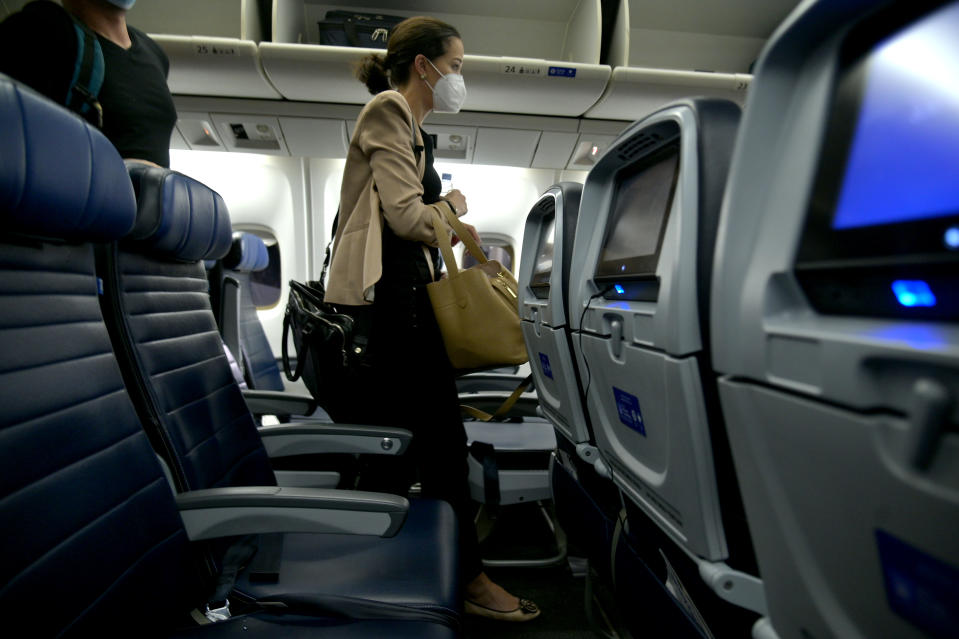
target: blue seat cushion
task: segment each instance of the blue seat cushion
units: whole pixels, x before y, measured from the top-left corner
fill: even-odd
[[[413,499],[408,517],[400,531],[393,538],[373,538],[366,536],[335,534],[288,534],[284,536],[279,578],[276,583],[251,582],[248,572],[241,573],[236,583],[235,590],[248,599],[262,601],[288,594],[308,592],[337,595],[401,605],[437,612],[456,620],[461,607],[457,522],[452,508],[444,501]]]
[[[265,270],[269,265],[269,258],[266,245],[262,239],[251,233],[245,232],[238,232],[234,236],[230,251],[223,259],[223,267],[228,270],[242,272],[255,272]]]
[[[136,223],[124,242],[124,249],[184,262],[223,258],[231,246],[232,230],[227,208],[221,196],[205,185],[189,177],[171,170],[131,161],[127,163],[130,178],[136,191],[137,211]]]
[[[133,225],[136,208],[133,191],[122,160],[110,142],[99,132],[78,117],[26,87],[0,74],[0,210],[3,231],[40,237],[76,241],[107,241],[123,236]]]

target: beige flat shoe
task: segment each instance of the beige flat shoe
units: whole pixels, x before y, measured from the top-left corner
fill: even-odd
[[[519,605],[516,609],[508,611],[501,611],[492,609],[481,605],[470,600],[465,600],[465,613],[501,621],[524,622],[534,619],[540,615],[540,610],[535,603],[529,600],[520,598]]]

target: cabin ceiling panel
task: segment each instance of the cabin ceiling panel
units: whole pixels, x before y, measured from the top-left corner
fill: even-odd
[[[291,155],[296,156],[314,158],[345,158],[347,149],[346,126],[345,121],[341,120],[310,118],[298,118],[280,117],[279,124]]]
[[[473,159],[474,164],[484,164],[502,166],[510,166],[529,167],[542,132],[506,129],[481,128],[477,130],[476,143]]]
[[[544,131],[541,136],[531,164],[531,168],[554,169],[562,169],[566,167],[579,136],[575,133]]]

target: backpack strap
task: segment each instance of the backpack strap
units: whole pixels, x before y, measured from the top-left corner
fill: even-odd
[[[77,39],[77,52],[73,75],[64,104],[98,127],[102,127],[103,119],[102,109],[98,98],[104,79],[105,63],[100,43],[95,33],[85,25],[71,16]]]

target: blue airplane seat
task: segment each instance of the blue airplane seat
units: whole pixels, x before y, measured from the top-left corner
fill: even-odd
[[[626,500],[618,542],[633,552],[616,552],[616,593],[635,627],[643,627],[644,620],[628,602],[635,596],[620,578],[629,572],[656,574],[663,584],[681,584],[691,602],[683,609],[704,630],[733,636],[748,634],[767,609],[712,370],[708,319],[713,250],[729,165],[741,114],[739,106],[723,99],[689,98],[671,103],[628,127],[590,171],[583,190],[572,269],[571,316],[574,349],[584,377],[586,404],[599,452]],[[644,565],[628,566],[632,556],[640,557]]]
[[[251,388],[261,390],[284,391],[284,386],[280,371],[264,330],[257,316],[257,311],[252,299],[251,274],[263,270],[269,266],[269,258],[266,246],[262,239],[251,233],[240,232],[235,234],[229,252],[221,261],[224,276],[235,279],[239,288],[239,308],[235,320],[238,326],[239,351]],[[229,313],[221,313],[222,321],[233,321]]]
[[[570,271],[583,186],[577,183],[562,182],[549,187],[530,209],[526,223],[519,283],[520,308],[524,338],[529,353],[531,370],[543,413],[553,426],[557,435],[557,446],[551,466],[551,482],[557,517],[572,547],[571,551],[588,558],[592,567],[608,582],[610,575],[610,560],[615,523],[622,507],[618,489],[610,479],[609,471],[599,455],[584,406],[581,377],[572,347],[569,317]]]
[[[219,259],[230,249],[231,231],[227,210],[218,194],[196,181],[168,169],[131,163],[130,174],[140,203],[135,228],[124,240],[102,248],[99,255],[107,319],[134,402],[159,454],[166,460],[178,491],[210,491],[223,498],[241,494],[251,508],[263,493],[298,491],[289,487],[279,488],[266,451],[274,439],[284,440],[287,454],[297,454],[290,437],[308,440],[311,433],[322,436],[330,425],[281,426],[258,429],[230,372],[210,306],[202,259]],[[456,520],[448,503],[422,499],[410,504],[401,498],[351,491],[321,490],[335,505],[324,524],[326,532],[354,534],[285,534],[273,551],[277,558],[266,579],[245,568],[237,577],[233,599],[249,602],[278,599],[277,592],[343,596],[441,614],[456,624],[460,607]],[[419,551],[423,546],[433,549],[427,557]],[[218,558],[223,549],[213,549]]]
[[[206,584],[196,569],[195,555],[171,489],[126,392],[101,311],[93,243],[118,240],[132,228],[137,213],[134,195],[122,160],[105,137],[71,113],[0,74],[0,330],[0,520],[0,613],[30,636],[97,636],[124,628],[129,633],[156,636],[215,636],[276,637],[367,638],[387,636],[452,638],[454,630],[442,624],[411,620],[353,620],[329,615],[285,616],[262,612],[191,629],[190,610],[204,603]]]
[[[775,33],[759,60],[733,160],[716,248],[711,316],[713,359],[733,454],[768,602],[768,637],[959,637],[959,326],[959,101],[956,90],[959,67],[959,3],[822,1],[801,3]]]
[[[262,239],[249,232],[235,232],[228,254],[207,269],[214,315],[227,348],[234,354],[241,368],[248,387],[244,395],[252,412],[259,418],[263,415],[273,415],[282,423],[307,420],[332,424],[332,420],[310,395],[286,390],[279,367],[253,302],[252,274],[270,266],[268,250]],[[356,450],[346,446],[342,453],[382,452],[369,445]]]

